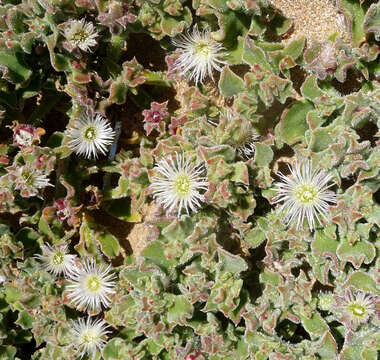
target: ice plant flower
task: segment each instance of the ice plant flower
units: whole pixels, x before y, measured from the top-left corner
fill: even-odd
[[[204,164],[193,164],[190,159],[183,154],[179,155],[176,152],[175,158],[171,157],[167,159],[160,160],[153,170],[158,174],[153,176],[151,188],[155,199],[166,209],[171,213],[175,208],[178,212],[179,217],[184,207],[188,215],[190,209],[195,212],[200,205],[200,202],[204,201],[204,197],[199,191],[207,190],[208,186],[207,178],[202,176],[205,171]]]
[[[41,245],[43,255],[37,254],[34,257],[42,261],[42,267],[47,271],[51,273],[56,276],[63,274],[63,275],[67,276],[75,270],[75,260],[76,256],[68,254],[67,244],[58,245],[53,248],[50,244]]]
[[[235,144],[237,148],[239,155],[243,158],[249,159],[250,158],[254,155],[256,148],[254,143],[259,137],[255,130],[249,122],[244,122],[241,127],[239,136],[236,140]]]
[[[229,111],[227,114],[227,120],[231,123],[229,124],[234,124],[235,129],[230,139],[229,140],[229,144],[236,149],[240,157],[248,159],[254,155],[255,151],[255,146],[254,142],[259,138],[259,136],[254,129],[249,121],[239,119],[238,122],[233,123],[234,117],[233,113]]]
[[[69,292],[68,297],[75,304],[78,309],[83,309],[91,311],[100,311],[102,305],[108,307],[110,303],[110,296],[115,292],[114,288],[115,284],[114,280],[114,275],[110,273],[111,265],[106,266],[102,265],[98,267],[93,259],[86,259],[82,265],[83,266],[76,267],[74,271],[70,274],[70,281],[67,287]]]
[[[107,119],[99,114],[95,116],[87,114],[81,116],[78,120],[74,122],[73,126],[68,129],[69,142],[68,143],[69,147],[79,155],[82,155],[89,159],[92,158],[96,159],[99,152],[105,155],[108,146],[112,144],[115,136],[115,132],[111,127]]]
[[[67,25],[64,31],[64,35],[69,44],[73,47],[77,47],[86,52],[89,52],[91,47],[95,46],[97,43],[96,38],[98,34],[94,27],[94,25],[90,22],[86,22],[84,18],[80,20],[70,20]]]
[[[72,326],[71,330],[70,330],[74,346],[78,352],[80,357],[82,357],[86,354],[93,359],[94,359],[98,351],[102,352],[106,341],[106,335],[111,332],[107,330],[107,324],[103,319],[93,320],[90,316],[86,320],[81,318],[76,321],[72,321]]]
[[[290,176],[286,176],[281,173],[279,175],[282,181],[275,184],[277,186],[276,190],[278,193],[274,199],[274,203],[283,202],[279,211],[286,210],[285,223],[290,223],[296,220],[297,229],[301,228],[306,217],[311,232],[315,227],[316,219],[320,223],[320,215],[327,220],[327,216],[329,203],[336,204],[336,194],[328,189],[335,184],[327,185],[332,177],[323,170],[313,170],[311,160],[297,163],[294,169],[289,166],[290,172]]]
[[[54,186],[49,183],[49,179],[48,176],[36,168],[29,164],[27,164],[22,166],[12,167],[13,171],[8,172],[14,180],[15,185],[15,189],[20,190],[21,195],[24,197],[30,197],[38,195],[40,189],[43,189],[48,186]]]
[[[347,289],[344,294],[344,296],[335,296],[336,307],[335,312],[339,314],[340,318],[338,320],[344,324],[349,328],[355,330],[357,326],[368,322],[369,318],[375,314],[375,310],[376,296],[368,295],[361,291],[357,291],[355,295],[351,290],[352,289]]]
[[[173,69],[180,72],[182,75],[188,74],[190,80],[194,79],[195,83],[201,82],[202,84],[207,74],[214,80],[212,72],[215,69],[221,71],[220,64],[225,64],[227,63],[219,58],[228,55],[220,50],[224,49],[223,45],[215,41],[211,36],[211,31],[207,28],[200,32],[196,24],[193,28],[191,33],[189,32],[185,35],[181,35],[179,39],[174,39],[172,42],[180,51],[179,57],[175,60]]]
[[[250,158],[254,155],[255,151],[255,147],[254,142],[258,139],[258,135],[253,132],[248,130],[246,134],[242,140],[241,144],[237,149],[239,155],[243,158],[249,159]]]

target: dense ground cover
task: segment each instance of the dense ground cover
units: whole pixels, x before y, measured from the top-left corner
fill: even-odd
[[[380,231],[380,94],[379,77],[380,3],[373,0],[336,0],[342,30],[321,41],[299,37],[287,41],[295,27],[268,0],[4,0],[0,1],[0,359],[131,359],[220,360],[310,359],[377,360],[380,349],[379,235]]]

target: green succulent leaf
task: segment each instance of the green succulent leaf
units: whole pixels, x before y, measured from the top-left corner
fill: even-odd
[[[302,140],[305,133],[308,128],[308,125],[306,120],[308,112],[314,109],[313,103],[306,101],[299,101],[283,112],[281,118],[280,123],[276,126],[276,130],[283,141],[290,145]]]
[[[243,90],[244,88],[244,83],[242,79],[234,73],[233,73],[229,67],[225,66],[221,72],[221,76],[219,82],[219,88],[223,96],[228,97],[230,97],[237,94]]]

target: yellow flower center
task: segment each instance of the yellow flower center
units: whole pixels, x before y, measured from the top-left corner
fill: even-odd
[[[82,335],[82,339],[83,343],[91,344],[97,341],[98,340],[98,336],[94,331],[88,330]]]
[[[101,282],[98,276],[94,275],[91,275],[87,280],[87,287],[90,291],[94,292],[98,291],[101,287]]]
[[[54,255],[52,261],[54,265],[61,265],[64,261],[64,255],[61,251],[57,251]]]
[[[212,50],[211,50],[208,42],[203,41],[198,43],[195,46],[195,50],[196,54],[201,56],[205,58],[209,58],[212,54]]]
[[[96,129],[93,127],[88,127],[84,132],[84,136],[86,140],[92,141],[93,140],[96,138]]]
[[[188,175],[184,173],[178,175],[177,176],[174,180],[174,190],[177,196],[183,198],[187,197],[189,195],[190,189],[190,179]]]
[[[22,171],[21,175],[25,182],[25,184],[29,185],[33,185],[34,182],[33,171],[27,168],[24,168]]]
[[[302,203],[303,204],[308,204],[312,203],[316,200],[318,196],[318,192],[316,188],[313,184],[301,184],[296,187],[295,195],[298,201]]]
[[[79,30],[72,36],[71,41],[72,41],[76,43],[84,42],[87,39],[88,35],[85,31],[81,30]]]
[[[354,316],[360,317],[364,317],[366,313],[367,312],[365,307],[362,305],[354,303],[349,306],[349,310],[351,311]]]

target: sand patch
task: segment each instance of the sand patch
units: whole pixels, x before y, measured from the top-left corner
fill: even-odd
[[[337,33],[344,38],[347,36],[346,32],[346,28],[343,15],[339,11],[332,0],[270,0],[273,6],[282,11],[283,15],[293,20],[294,28],[290,37],[284,40],[285,43],[288,43],[303,36],[307,38],[310,44],[312,40],[321,42],[327,39],[332,34]]]

